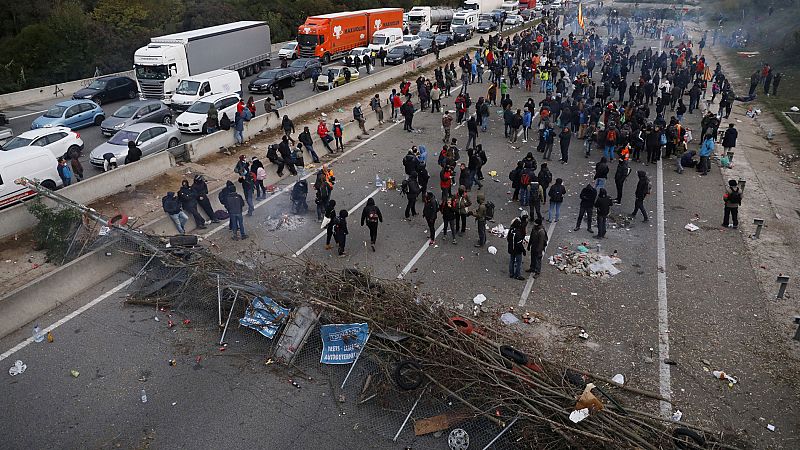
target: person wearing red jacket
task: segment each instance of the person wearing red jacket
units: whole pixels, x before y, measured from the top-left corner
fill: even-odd
[[[324,120],[321,119],[318,124],[317,133],[320,139],[323,143],[329,153],[334,153],[333,149],[331,148],[329,144],[333,139],[330,133]]]

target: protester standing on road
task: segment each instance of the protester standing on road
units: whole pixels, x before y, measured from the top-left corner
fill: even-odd
[[[431,192],[427,192],[424,198],[423,218],[425,218],[429,231],[429,245],[435,245],[435,224],[439,210],[439,205],[435,198],[435,195]]]
[[[347,234],[349,234],[347,224],[348,211],[343,208],[335,219],[333,227],[335,240],[338,245],[338,256],[343,257],[347,256],[345,252]]]
[[[247,203],[248,209],[247,216],[252,216],[254,209],[253,200],[254,186],[255,184],[253,178],[248,174],[240,176],[238,181],[241,183],[244,195],[244,198]]]
[[[738,132],[733,123],[730,123],[728,129],[724,132],[722,144],[724,151],[723,156],[727,155],[727,153],[732,152],[736,146],[736,142],[738,137]]]
[[[173,222],[177,230],[181,235],[185,234],[185,225],[188,221],[188,216],[182,211],[180,202],[173,192],[168,192],[162,199],[162,208],[168,215]]]
[[[459,236],[463,236],[466,230],[466,226],[467,218],[470,214],[469,208],[472,204],[465,186],[463,184],[459,186],[457,194],[457,210],[458,216],[456,220],[456,232],[458,232]]]
[[[616,198],[616,203],[621,204],[622,200],[623,190],[624,184],[627,178],[631,171],[627,161],[621,157],[618,161],[618,165],[615,172]]]
[[[580,205],[579,212],[575,227],[573,231],[578,231],[585,213],[586,216],[587,228],[590,233],[593,232],[592,227],[592,216],[594,204],[597,197],[597,191],[592,184],[588,184],[580,191]]]
[[[541,218],[536,218],[530,235],[527,249],[531,252],[531,263],[529,268],[525,272],[532,272],[534,277],[535,277],[541,274],[543,253],[547,246],[548,240],[547,232],[544,227]]]
[[[362,110],[361,104],[360,102],[355,105],[353,109],[353,119],[357,122],[359,127],[364,135],[369,135],[365,127],[366,120]]]
[[[244,122],[242,114],[236,111],[233,127],[234,131],[234,137],[236,145],[241,145],[244,143],[243,134],[244,126]]]
[[[457,210],[457,198],[451,195],[447,195],[443,200],[440,207],[444,224],[443,225],[443,238],[446,238],[448,227],[450,228],[452,239],[452,243],[456,245],[456,232]]]
[[[329,200],[326,205],[324,215],[327,220],[327,224],[325,224],[326,234],[326,240],[325,249],[329,251],[332,247],[331,243],[331,239],[334,234],[334,226],[336,218],[336,200]]]
[[[57,162],[57,171],[64,187],[69,186],[72,182],[73,174],[71,168],[67,165],[66,160],[62,157],[60,157]]]
[[[607,193],[606,189],[600,187],[597,199],[594,205],[597,209],[597,233],[594,237],[599,238],[597,239],[605,238],[606,232],[607,217],[608,217],[613,202]]]
[[[482,247],[486,242],[486,220],[487,210],[484,192],[479,192],[476,198],[477,206],[473,214],[476,222],[478,237],[478,242],[474,247]]]
[[[203,229],[207,228],[205,224],[205,219],[201,216],[197,210],[197,199],[196,194],[190,187],[188,180],[184,179],[181,184],[181,187],[178,192],[178,198],[181,204],[182,209],[192,216],[194,219],[198,229]]]
[[[400,112],[404,118],[404,130],[410,132],[415,131],[412,124],[415,110],[413,103],[410,101],[410,95],[400,108]]]
[[[247,235],[244,227],[243,216],[243,210],[245,202],[241,195],[236,192],[235,189],[231,189],[226,198],[226,207],[229,214],[229,227],[232,231],[233,235],[233,240],[246,239]]]
[[[738,207],[740,206],[743,196],[736,180],[730,179],[725,189],[725,192],[723,196],[724,204],[724,218],[722,226],[727,227],[738,228]]]
[[[510,256],[509,265],[509,277],[519,280],[524,280],[525,278],[521,276],[522,257],[526,254],[524,243],[524,239],[525,235],[522,227],[520,218],[515,217],[511,223],[507,237],[508,248],[508,252]]]
[[[451,130],[453,119],[449,111],[445,111],[442,117],[442,125],[444,134],[443,141],[446,145],[450,140]]]
[[[416,217],[417,213],[415,207],[418,195],[420,194],[421,190],[418,180],[416,171],[412,169],[412,170],[408,175],[409,179],[405,181],[406,187],[407,204],[404,215],[406,220],[410,220],[411,217]],[[416,157],[414,157],[415,161],[416,163]]]
[[[645,171],[640,169],[637,173],[638,177],[638,181],[635,193],[635,206],[634,211],[629,215],[634,219],[636,216],[637,212],[641,211],[643,218],[643,222],[648,222],[648,216],[643,204],[645,198],[650,192],[650,182]]]
[[[554,185],[549,188],[548,195],[550,204],[549,206],[547,222],[551,222],[554,218],[554,222],[558,222],[560,215],[560,208],[567,190],[563,185],[563,181],[561,178],[557,178]]]
[[[366,205],[362,211],[361,222],[361,226],[367,225],[370,236],[371,250],[375,253],[375,247],[379,222],[383,222],[382,214],[375,202],[373,198],[368,198]]]
[[[710,169],[710,156],[714,154],[715,145],[714,138],[712,134],[707,134],[705,136],[699,152],[700,157],[701,175],[703,176],[707,175]]]

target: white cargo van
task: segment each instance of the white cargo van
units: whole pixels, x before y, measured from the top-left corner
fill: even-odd
[[[477,10],[458,10],[454,15],[451,23],[451,27],[460,26],[468,26],[474,30],[477,26],[479,14]]]
[[[403,43],[403,31],[399,28],[387,28],[376,31],[373,35],[372,40],[368,46],[369,49],[377,52],[382,48],[387,52],[391,49]]]
[[[229,70],[216,70],[188,77],[179,81],[175,93],[171,98],[171,108],[181,111],[185,110],[199,99],[208,95],[236,93],[241,97],[242,93],[241,80],[237,71]]]
[[[41,182],[46,188],[55,189],[62,186],[62,182],[58,174],[57,165],[57,159],[49,149],[37,146],[25,146],[6,151],[0,151],[0,208],[10,206],[37,194],[27,187],[15,184],[15,180],[23,177]]]

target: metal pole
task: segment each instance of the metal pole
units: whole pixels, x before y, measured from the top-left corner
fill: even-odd
[[[365,348],[370,336],[371,336],[371,332],[369,332],[367,337],[362,347],[359,351],[348,372],[341,386],[341,389],[343,389],[346,383],[354,368]]]
[[[505,433],[516,423],[519,418],[520,417],[515,417],[512,421],[501,430],[499,434],[492,439],[483,449],[483,450],[487,450]]]
[[[223,344],[226,333],[235,305],[236,301],[238,297],[238,291],[236,291],[228,318],[226,321],[224,329],[220,340],[219,345]]]
[[[221,299],[220,280],[220,276],[221,275],[217,274],[217,284],[218,306],[218,326],[222,327],[222,314]]]
[[[400,428],[397,432],[393,439],[393,442],[396,442],[397,439],[401,433],[410,418],[418,403],[421,399],[425,392],[426,392],[427,388],[423,389],[418,398],[408,413]]]

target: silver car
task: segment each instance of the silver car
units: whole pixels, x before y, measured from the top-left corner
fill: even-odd
[[[149,123],[138,123],[126,127],[120,130],[107,142],[93,149],[90,154],[90,162],[94,167],[104,168],[104,155],[112,153],[119,165],[123,164],[128,153],[128,143],[132,141],[140,148],[143,157],[178,145],[181,139],[181,133],[176,127],[169,125]]]
[[[172,123],[172,116],[168,107],[159,100],[138,100],[126,104],[120,108],[112,115],[104,120],[101,124],[101,130],[104,135],[111,136],[119,130],[136,123],[148,122],[153,123],[162,123],[167,125]]]

